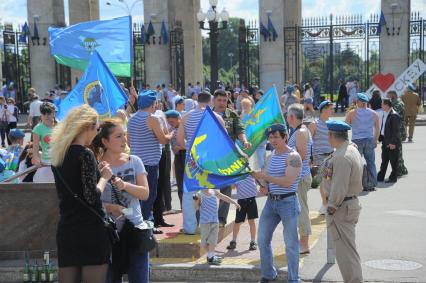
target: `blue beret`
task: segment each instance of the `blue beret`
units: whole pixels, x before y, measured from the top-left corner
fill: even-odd
[[[323,108],[329,105],[330,105],[334,104],[328,100],[324,100],[326,101],[321,102],[319,106],[318,107],[319,111],[321,112]]]
[[[155,91],[151,90],[146,90],[139,94],[138,99],[138,108],[140,109],[144,109],[152,105],[156,101],[157,97],[157,95]]]
[[[273,124],[265,130],[265,134],[268,138],[269,136],[269,135],[277,131],[283,132],[287,132],[287,127],[283,124]]]
[[[407,82],[407,88],[411,91],[415,91],[415,87],[411,82]]]
[[[294,86],[292,85],[288,85],[287,88],[287,92],[289,93],[293,93],[294,91]]]
[[[12,137],[16,139],[20,139],[25,137],[25,133],[18,129],[12,129],[11,131],[10,129],[9,136]]]
[[[326,123],[327,127],[329,131],[338,132],[345,132],[351,129],[351,126],[345,122],[340,120],[328,120]]]
[[[175,99],[175,105],[179,104],[184,102],[184,98],[180,97],[179,97]]]
[[[363,93],[358,93],[357,96],[357,100],[362,101],[360,102],[368,103],[369,100],[367,96]]]
[[[178,111],[174,110],[169,110],[165,112],[166,118],[176,118],[180,117],[180,113]]]

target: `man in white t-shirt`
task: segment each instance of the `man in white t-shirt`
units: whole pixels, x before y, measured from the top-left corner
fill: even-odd
[[[43,102],[41,101],[37,95],[35,95],[32,102],[30,103],[28,120],[28,124],[32,129],[37,125],[40,120],[41,115],[40,110],[40,106],[41,106]]]

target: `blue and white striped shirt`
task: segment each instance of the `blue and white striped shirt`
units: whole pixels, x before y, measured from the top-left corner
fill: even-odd
[[[200,224],[216,223],[220,222],[218,220],[218,207],[216,194],[215,190],[211,189],[206,190],[208,191],[204,191],[200,193],[201,197],[200,216]]]
[[[328,138],[328,132],[329,132],[327,127],[326,122],[323,121],[319,119],[318,118],[315,122],[316,128],[315,134],[313,137],[313,154],[315,155],[331,153],[333,152],[333,149],[330,144]]]
[[[280,155],[276,155],[275,149],[272,153],[267,172],[269,176],[276,177],[281,177],[285,175],[287,164],[287,159],[289,154],[295,150],[291,149]],[[290,187],[286,188],[281,187],[277,184],[269,183],[269,193],[273,195],[287,194],[292,192],[296,192],[299,183],[301,179],[300,174],[293,183],[292,183]]]
[[[236,183],[237,193],[237,198],[240,199],[245,199],[249,198],[256,197],[257,193],[257,189],[256,184],[254,178],[250,175],[245,179]]]
[[[150,166],[154,166],[158,165],[161,158],[162,151],[161,146],[157,138],[152,130],[148,128],[147,123],[147,118],[153,114],[146,112],[142,111],[138,111],[134,116],[129,119],[128,126],[128,133],[129,137],[128,141],[130,148],[131,154],[140,157],[144,165]]]
[[[310,174],[310,167],[309,163],[311,155],[312,141],[311,135],[308,129],[307,131],[309,136],[308,139],[305,158],[302,161],[303,166],[300,175],[301,178],[303,178],[309,174]],[[296,129],[290,137],[287,145],[297,151],[296,144],[296,138],[297,134],[300,129]],[[304,127],[306,126],[301,126]]]
[[[352,121],[352,140],[365,139],[373,138],[374,136],[375,119],[374,118],[374,110],[372,110],[368,108],[357,108],[355,111],[355,115]]]
[[[205,110],[206,109],[196,109],[187,113],[186,115],[188,115],[185,126],[185,135],[187,150],[189,150],[189,146],[193,137],[194,134],[201,119]]]

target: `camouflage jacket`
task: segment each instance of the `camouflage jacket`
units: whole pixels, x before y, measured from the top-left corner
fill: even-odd
[[[401,119],[400,124],[400,130],[401,140],[403,141],[407,138],[406,135],[405,115],[405,106],[403,101],[399,98],[395,99],[397,100],[392,101],[393,103],[393,109],[397,112]]]

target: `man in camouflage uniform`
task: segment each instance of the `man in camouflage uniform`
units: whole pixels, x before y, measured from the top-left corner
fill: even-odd
[[[386,96],[392,100],[393,108],[401,118],[400,123],[400,133],[401,141],[405,141],[407,138],[406,130],[405,117],[405,106],[402,100],[400,99],[395,91],[389,91]],[[400,177],[408,174],[408,171],[404,164],[404,162],[402,150],[402,144],[399,148],[398,165],[397,176]]]

